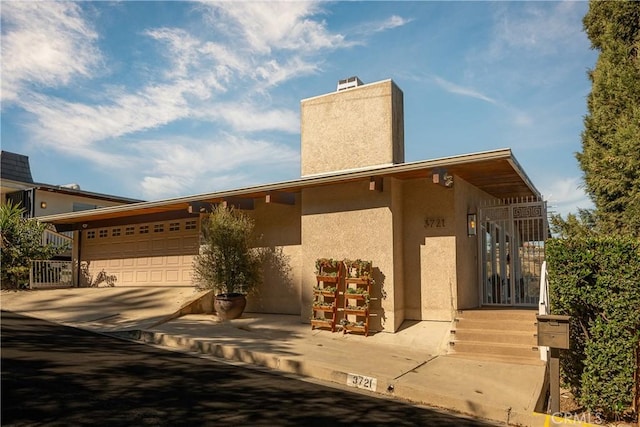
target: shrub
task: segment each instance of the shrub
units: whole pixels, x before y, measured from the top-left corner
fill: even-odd
[[[260,252],[252,247],[252,236],[254,228],[253,220],[240,211],[219,204],[211,214],[204,219],[202,225],[202,231],[203,247],[200,254],[194,259],[193,274],[194,280],[200,288],[213,289],[219,294],[248,294],[262,281],[261,260]]]
[[[24,218],[24,209],[9,202],[0,207],[1,254],[0,269],[2,288],[16,288],[29,281],[30,260],[46,260],[65,251],[69,246],[58,247],[53,244],[42,245],[42,236],[49,225],[40,223],[33,219]]]
[[[634,384],[634,373],[640,336],[640,241],[629,238],[607,237],[569,238],[548,240],[546,252],[549,270],[551,305],[553,313],[572,316],[571,331],[571,348],[560,356],[564,379],[572,388],[579,402],[591,411],[600,411],[610,418],[619,418],[633,402]]]

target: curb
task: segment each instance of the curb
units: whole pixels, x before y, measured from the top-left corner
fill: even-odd
[[[134,330],[111,333],[114,336],[144,343],[152,344],[215,356],[222,359],[260,366],[284,372],[353,387],[348,381],[349,377],[355,374],[334,369],[335,367],[273,354],[219,343],[182,336],[142,330]],[[377,376],[377,389],[367,391],[383,396],[457,412],[463,415],[489,420],[511,426],[551,427],[556,426],[573,426],[596,427],[592,424],[573,422],[544,414],[533,413],[519,413],[507,408],[496,407],[449,396],[440,395],[403,382],[401,378],[381,377]]]

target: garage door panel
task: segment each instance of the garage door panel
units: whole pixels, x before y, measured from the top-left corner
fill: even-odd
[[[134,282],[134,276],[135,278],[134,271],[123,271],[121,275],[120,274],[121,279],[124,284],[130,284]]]
[[[192,279],[191,270],[183,269],[182,272],[182,278],[181,276],[182,282],[189,283],[193,280]]]
[[[165,251],[166,243],[165,241],[157,239],[153,239],[151,245],[151,250],[155,253],[161,253]]]
[[[166,244],[166,248],[167,250],[172,251],[180,250],[181,248],[182,243],[182,239],[177,237],[171,237],[173,238],[168,238]]]
[[[95,230],[90,239],[87,237],[90,230],[83,232],[81,254],[83,263],[88,263],[90,272],[94,277],[103,270],[108,275],[117,277],[116,285],[148,285],[152,286],[173,285],[191,285],[191,273],[193,257],[199,250],[199,236],[193,220],[183,220],[164,223],[152,223],[133,226],[122,226]]]
[[[121,250],[123,254],[129,255],[131,256],[136,253],[136,249],[135,242],[123,242],[121,246]]]

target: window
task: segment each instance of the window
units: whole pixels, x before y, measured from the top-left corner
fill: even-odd
[[[93,229],[92,231],[88,231],[87,234],[87,239],[95,239],[96,235],[95,231]]]
[[[108,230],[106,229],[101,229],[103,230],[99,230],[99,236],[100,238],[104,238],[108,237]]]
[[[179,231],[180,229],[180,223],[178,222],[174,222],[176,223],[170,223],[169,226],[169,231]]]
[[[135,233],[135,227],[131,226],[125,228],[125,235],[134,235]]]
[[[99,206],[91,204],[82,203],[78,202],[74,202],[72,207],[73,211],[74,212],[88,210],[90,210],[98,208]]]
[[[185,223],[185,230],[193,230],[197,228],[196,225],[196,220],[190,220]]]
[[[144,225],[139,227],[139,234],[148,234],[149,232],[149,227],[148,225]]]
[[[121,234],[121,229],[119,228],[115,228],[113,229],[112,230],[112,237],[119,237]]]
[[[164,224],[155,224],[154,227],[154,233],[164,232]]]

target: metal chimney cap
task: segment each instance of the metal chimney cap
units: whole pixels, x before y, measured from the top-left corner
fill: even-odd
[[[339,80],[337,87],[337,91],[340,91],[363,85],[363,83],[357,76],[353,76],[348,78]]]

